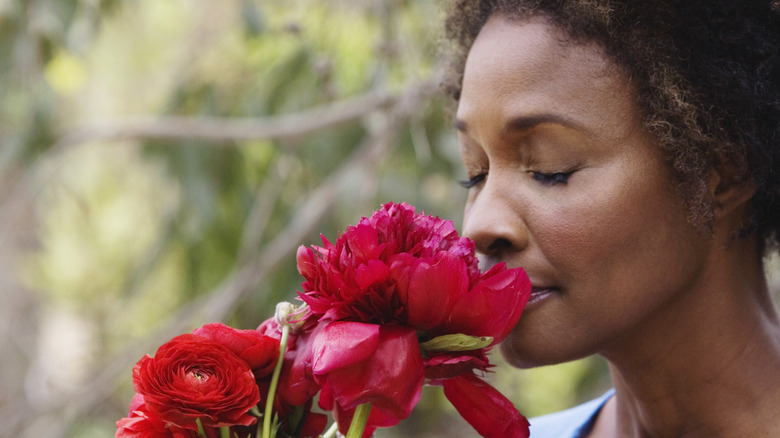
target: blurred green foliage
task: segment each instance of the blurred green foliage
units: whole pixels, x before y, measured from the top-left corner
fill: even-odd
[[[7,273],[17,280],[4,298],[3,351],[18,351],[21,359],[3,367],[0,412],[13,436],[110,436],[132,397],[130,373],[134,362],[171,336],[217,319],[238,328],[252,328],[272,315],[275,302],[292,299],[300,284],[294,257],[296,246],[320,243],[320,234],[335,240],[338,232],[387,201],[404,201],[459,224],[465,193],[455,182],[463,176],[445,102],[436,92],[440,10],[435,2],[392,0],[222,0],[24,0],[0,3],[0,161],[4,250],[14,256]],[[341,123],[297,135],[239,138],[214,131],[211,139],[195,136],[186,130],[163,137],[130,129],[140,116],[166,125],[172,117],[215,120],[267,120],[378,92],[401,97]],[[592,359],[529,371],[513,370],[499,361],[491,380],[529,416],[560,409],[599,393],[606,387],[604,363]],[[435,387],[429,389],[410,420],[377,436],[474,436]],[[74,133],[92,133],[75,142]]]

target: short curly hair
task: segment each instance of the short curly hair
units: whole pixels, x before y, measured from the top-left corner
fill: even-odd
[[[679,183],[679,192],[688,205],[692,223],[709,230],[713,220],[713,202],[706,185],[707,175],[715,166],[729,166],[740,181],[752,183],[757,190],[751,202],[752,215],[739,232],[741,236],[756,235],[767,248],[777,249],[780,235],[780,0],[666,0],[648,1],[626,0],[456,0],[449,3],[445,25],[445,36],[451,47],[449,51],[450,68],[443,84],[445,91],[457,101],[460,95],[464,65],[469,50],[481,28],[492,14],[499,13],[514,21],[542,16],[561,30],[572,43],[594,42],[603,47],[607,56],[630,77],[635,85],[646,128],[658,139],[667,160]]]

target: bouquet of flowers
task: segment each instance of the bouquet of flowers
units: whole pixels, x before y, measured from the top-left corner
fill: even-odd
[[[487,352],[507,335],[517,323],[531,290],[525,271],[500,264],[483,273],[479,270],[472,240],[458,236],[452,222],[418,213],[410,205],[389,203],[347,230],[333,244],[323,237],[323,246],[300,247],[297,254],[298,269],[304,280],[298,298],[301,304],[279,303],[275,316],[262,323],[256,330],[239,330],[215,322],[176,337],[161,346],[153,357],[145,356],[133,368],[134,395],[128,417],[118,420],[116,437],[203,437],[210,438],[331,437],[339,433],[349,438],[370,437],[377,428],[393,426],[411,414],[425,384],[442,386],[446,397],[482,437],[529,437],[528,423],[509,400],[478,376],[490,368]],[[335,421],[329,429],[327,414],[312,411],[315,400],[321,410],[331,413]]]

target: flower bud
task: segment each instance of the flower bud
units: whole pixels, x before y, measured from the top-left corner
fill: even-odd
[[[289,302],[281,302],[277,304],[275,314],[275,320],[280,328],[285,325],[289,326],[292,333],[297,332],[302,326],[304,322],[302,317],[300,318],[302,308],[299,307]]]

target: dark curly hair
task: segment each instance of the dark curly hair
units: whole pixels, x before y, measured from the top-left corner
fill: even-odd
[[[602,46],[609,58],[630,77],[635,86],[647,129],[656,136],[679,183],[679,192],[688,205],[692,222],[705,230],[712,226],[713,203],[706,184],[708,172],[716,166],[730,166],[739,181],[753,184],[757,191],[752,200],[752,216],[739,232],[741,236],[756,235],[771,248],[777,249],[780,235],[780,0],[656,0],[456,0],[449,3],[444,35],[451,44],[449,73],[442,86],[457,101],[459,97],[466,56],[479,31],[492,14],[499,13],[517,21],[540,15],[559,28],[572,43],[594,42]]]

